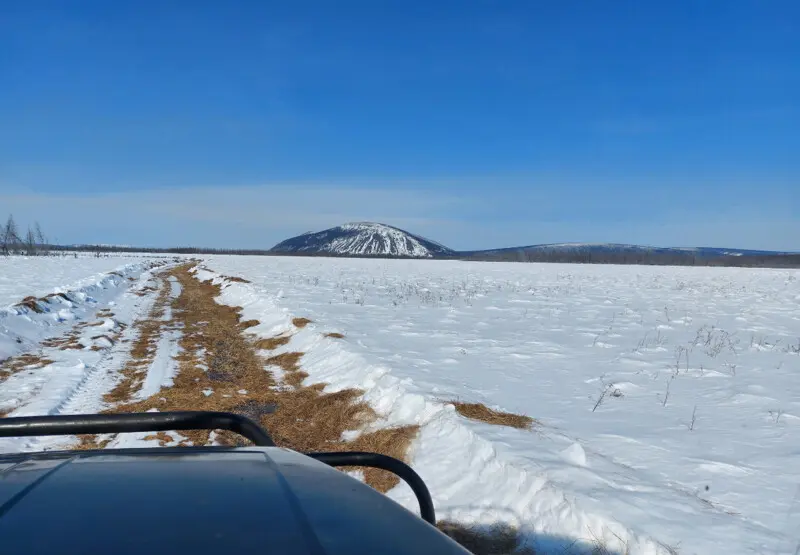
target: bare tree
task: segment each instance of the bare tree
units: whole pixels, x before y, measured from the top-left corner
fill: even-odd
[[[47,239],[42,231],[38,221],[34,223],[34,229],[35,239],[40,248],[44,249],[47,244]]]
[[[34,232],[29,226],[27,232],[25,239],[25,248],[27,256],[35,256],[37,253],[37,246],[36,237]]]
[[[16,224],[13,218],[13,215],[9,215],[6,223],[0,232],[0,241],[3,253],[7,256],[17,247],[20,242]]]

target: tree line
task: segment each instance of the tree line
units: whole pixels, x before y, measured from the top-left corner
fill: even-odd
[[[594,251],[569,251],[565,252],[518,249],[471,253],[467,255],[457,255],[450,258],[462,260],[505,262],[603,264],[685,266],[788,268],[800,268],[800,254],[714,255],[698,255],[690,251],[677,251],[647,250],[632,252]]]
[[[46,238],[38,222],[34,223],[33,227],[28,226],[26,233],[22,233],[12,215],[9,215],[5,223],[0,231],[0,253],[6,256],[14,254],[23,254],[29,256],[33,256],[41,254],[47,254],[49,251]]]
[[[699,256],[691,251],[648,250],[615,252],[611,251],[553,251],[531,250],[522,248],[495,251],[461,252],[435,258],[440,259],[505,262],[598,264],[693,266],[720,266],[782,268],[800,268],[800,254],[733,255],[711,255]],[[98,256],[109,253],[176,254],[192,255],[205,254],[232,255],[289,256],[343,258],[377,258],[388,259],[413,257],[381,254],[367,255],[357,255],[316,252],[284,252],[262,249],[211,248],[195,247],[173,247],[167,248],[102,245],[61,245],[49,244],[37,221],[22,234],[13,218],[10,214],[4,226],[0,230],[0,255],[22,254],[30,256],[46,254],[57,254],[64,255],[69,252],[90,252]]]
[[[699,256],[691,252],[671,251],[603,252],[581,251],[560,252],[556,251],[537,251],[521,249],[465,253],[457,253],[447,256],[438,256],[433,259],[443,259],[469,261],[548,263],[641,265],[686,266],[718,266],[784,268],[800,268],[800,254],[796,255],[713,255]],[[137,253],[242,255],[342,258],[411,259],[415,257],[383,254],[360,255],[305,251],[297,252],[286,252],[258,249],[209,248],[193,247],[152,248],[99,245],[81,245],[79,246],[51,246],[55,250],[93,252],[97,254],[104,253]]]

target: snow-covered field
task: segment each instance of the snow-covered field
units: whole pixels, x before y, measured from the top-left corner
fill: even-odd
[[[795,553],[800,537],[800,272],[739,269],[554,265],[300,258],[208,257],[207,268],[253,281],[226,288],[222,301],[244,306],[244,317],[274,322],[269,334],[286,326],[289,316],[308,316],[316,323],[297,335],[287,349],[306,351],[303,368],[315,379],[339,387],[357,386],[367,390],[367,398],[394,423],[418,422],[424,425],[412,452],[412,463],[430,485],[440,516],[484,523],[509,522],[538,535],[599,540],[620,552],[657,553],[659,541],[681,553]],[[477,423],[455,415],[443,401],[458,398],[536,417],[540,424],[531,432]],[[412,508],[412,496],[400,486],[389,494]],[[344,332],[345,340],[323,340],[321,332]]]
[[[154,271],[163,261],[152,259],[107,259],[116,262],[107,268],[111,273],[87,275],[101,267],[88,258],[64,259],[59,262],[67,268],[59,271],[74,280],[72,285],[59,286],[38,268],[49,268],[53,259],[40,258],[32,259],[11,258],[5,260],[19,262],[22,267],[16,274],[27,272],[43,277],[38,283],[31,278],[29,291],[57,290],[66,294],[38,301],[36,310],[28,306],[11,306],[0,309],[0,361],[16,355],[33,356],[20,372],[0,373],[0,414],[11,412],[16,416],[85,412],[96,412],[102,408],[101,395],[113,385],[116,375],[127,357],[126,343],[131,340],[131,323],[146,314],[153,302],[153,295],[141,296],[136,292],[148,284]],[[39,446],[55,443],[50,439],[46,440],[15,438],[0,440],[0,452],[35,449]]]
[[[311,381],[327,383],[329,388],[359,387],[384,420],[376,425],[421,424],[409,460],[431,489],[439,518],[477,524],[507,523],[519,527],[537,554],[591,552],[595,544],[619,554],[797,553],[800,535],[800,271],[693,268],[516,264],[436,261],[207,256],[197,277],[241,276],[251,283],[225,281],[219,302],[242,307],[242,318],[262,322],[246,331],[267,337],[291,331],[291,341],[277,351],[303,351],[301,365]],[[6,308],[0,311],[0,357],[35,352],[44,360],[0,380],[0,411],[15,415],[93,412],[103,407],[102,397],[115,383],[135,336],[134,323],[150,314],[160,283],[173,299],[181,293],[179,283],[155,276],[154,259],[79,259],[37,259],[7,258],[0,274]],[[171,329],[160,335],[139,397],[171,383],[181,330]],[[539,421],[531,431],[489,425],[459,416],[448,401],[456,399],[529,415]],[[39,296],[55,291],[69,292],[67,297],[52,297],[42,313],[11,305],[27,295]],[[23,439],[0,440],[0,452],[55,446],[55,440]],[[403,484],[388,494],[414,511],[417,503]],[[64,336],[76,349],[47,346],[47,337]],[[110,446],[136,445],[140,436],[119,436]],[[314,322],[301,330],[292,325],[292,317],[310,317]],[[325,338],[327,332],[342,332],[344,339]]]
[[[143,257],[135,255],[121,255],[113,254],[99,258],[90,253],[78,253],[77,259],[71,252],[68,257],[34,257],[14,256],[8,257],[0,256],[0,308],[17,302],[27,296],[39,297],[55,291],[75,289],[94,282],[99,276],[128,263],[140,262]]]

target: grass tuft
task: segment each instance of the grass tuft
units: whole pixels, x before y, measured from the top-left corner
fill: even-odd
[[[508,426],[519,429],[530,429],[536,421],[536,420],[528,416],[493,410],[483,404],[477,403],[466,403],[458,401],[448,401],[454,405],[459,414],[467,418],[494,425]]]
[[[237,276],[221,276],[224,277],[222,278],[231,282],[242,283],[252,283],[248,280]]]
[[[8,358],[0,362],[0,384],[10,376],[24,370],[30,370],[42,368],[55,362],[39,354],[30,354],[30,353]]]
[[[330,333],[326,333],[324,336],[328,338],[343,339],[345,336],[343,334],[336,332],[332,332]]]
[[[293,325],[298,328],[302,328],[306,327],[309,323],[312,323],[312,320],[302,317],[297,317],[292,320]]]
[[[290,340],[290,336],[276,336],[271,338],[257,339],[253,344],[254,348],[260,350],[273,350],[281,346],[288,344]]]
[[[449,521],[441,521],[436,525],[441,531],[475,555],[534,555],[534,550],[522,547],[522,538],[517,528],[504,524],[499,524],[492,526],[469,526]]]
[[[46,311],[38,305],[39,299],[32,296],[28,296],[14,306],[24,307],[36,313],[40,314]]]

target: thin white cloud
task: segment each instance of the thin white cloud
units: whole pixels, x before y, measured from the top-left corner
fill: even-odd
[[[93,194],[49,194],[0,186],[0,218],[11,212],[22,225],[38,220],[50,237],[65,243],[94,242],[160,246],[185,245],[217,247],[268,248],[288,237],[353,221],[378,221],[403,228],[457,249],[485,249],[555,242],[613,242],[671,246],[715,246],[800,251],[800,220],[786,199],[741,197],[719,198],[698,187],[694,199],[676,198],[671,188],[651,188],[649,193],[609,197],[606,188],[552,185],[511,192],[488,183],[479,188],[474,182],[460,190],[450,183],[446,191],[417,183],[380,189],[365,186],[273,185],[243,187],[194,187]]]

